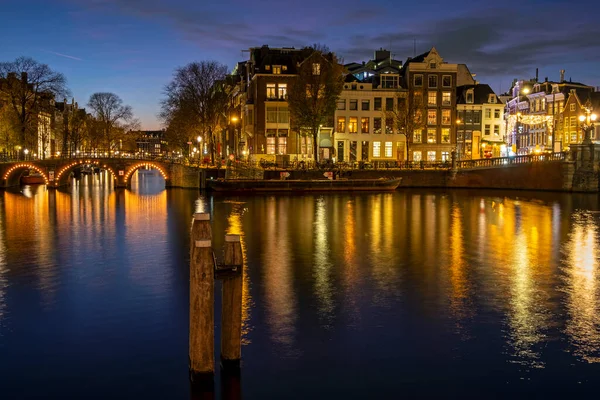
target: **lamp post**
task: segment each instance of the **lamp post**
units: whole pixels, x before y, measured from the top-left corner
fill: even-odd
[[[239,120],[237,116],[231,116],[231,121],[233,125],[233,152],[237,159],[238,155],[238,140],[237,123]]]
[[[592,144],[591,137],[591,132],[594,127],[594,123],[597,119],[597,115],[592,113],[592,109],[590,105],[589,107],[584,107],[585,111],[585,115],[580,115],[579,118],[584,135],[583,144]]]

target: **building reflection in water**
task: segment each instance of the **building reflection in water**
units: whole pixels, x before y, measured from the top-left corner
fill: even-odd
[[[270,197],[265,199],[265,211],[263,247],[262,257],[264,269],[264,287],[268,320],[272,341],[282,355],[289,357],[294,357],[298,355],[295,343],[297,308],[294,286],[293,267],[291,262],[292,252],[289,234],[290,230],[289,211],[290,199]]]
[[[333,291],[333,287],[331,282],[332,264],[330,257],[331,246],[328,235],[327,202],[325,197],[317,197],[315,200],[315,212],[314,221],[312,225],[314,230],[314,259],[313,263],[315,283],[315,293],[319,304],[318,309],[322,325],[326,327],[332,322],[334,309]]]
[[[455,321],[454,325],[457,334],[459,334],[462,340],[466,340],[470,339],[465,320],[472,316],[470,296],[471,295],[469,278],[467,274],[467,266],[465,260],[465,255],[464,240],[462,231],[463,227],[463,219],[461,209],[457,203],[452,204],[450,231],[450,264],[449,268],[450,282],[450,311]]]
[[[580,212],[574,215],[572,228],[567,243],[563,246],[564,258],[564,267],[563,265],[565,299],[567,312],[567,318],[565,332],[569,337],[576,356],[590,363],[600,363],[600,300],[598,264],[598,214],[592,214]]]
[[[242,217],[247,210],[244,202],[227,202],[232,204],[232,208],[227,219],[227,223],[226,234],[240,235],[240,240],[241,244],[244,268],[242,271],[243,272],[242,303],[242,345],[246,345],[250,344],[249,334],[251,330],[251,326],[249,322],[251,314],[250,313],[253,306],[251,295],[251,286],[250,275],[248,269],[248,261],[245,234],[243,230]]]
[[[4,196],[0,195],[0,336],[1,338],[4,327],[3,322],[6,308],[6,292],[8,285],[8,281],[5,275],[6,275],[8,269],[7,264],[6,250],[5,225],[5,207]]]
[[[357,258],[356,235],[356,205],[354,199],[350,200],[344,199],[343,215],[344,217],[341,235],[343,244],[342,257],[343,262],[342,275],[344,290],[344,308],[346,309],[350,319],[349,324],[350,327],[357,328],[360,324],[360,306],[356,297],[361,281],[360,272]]]

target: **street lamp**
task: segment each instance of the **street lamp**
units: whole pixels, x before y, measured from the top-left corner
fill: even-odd
[[[591,144],[591,132],[594,127],[594,123],[597,119],[597,115],[592,113],[592,107],[585,107],[585,115],[580,115],[579,118],[584,135],[583,144]]]

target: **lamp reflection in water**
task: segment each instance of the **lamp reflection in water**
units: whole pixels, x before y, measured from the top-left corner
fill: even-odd
[[[249,325],[250,313],[253,304],[250,292],[250,286],[251,284],[247,266],[248,266],[246,244],[245,236],[243,230],[242,217],[247,209],[244,202],[240,202],[228,201],[228,203],[233,204],[227,220],[228,224],[226,234],[230,234],[239,235],[241,244],[244,267],[242,273],[243,273],[242,300],[242,345],[250,344],[249,333],[251,330],[251,326]]]
[[[470,339],[470,335],[466,330],[467,325],[463,322],[472,316],[470,301],[470,287],[466,271],[464,240],[462,232],[463,218],[461,209],[459,205],[455,203],[452,207],[451,215],[450,242],[450,283],[451,287],[450,296],[450,311],[455,321],[455,328],[462,340],[466,340]]]
[[[597,214],[578,213],[574,215],[572,231],[569,235],[569,240],[563,247],[565,264],[563,268],[564,276],[564,290],[567,295],[565,299],[568,319],[566,323],[565,332],[569,337],[574,350],[574,354],[589,363],[600,363],[600,294],[598,278],[598,223]]]
[[[269,327],[271,331],[271,339],[279,352],[285,357],[298,357],[298,350],[294,348],[295,342],[297,311],[297,301],[295,297],[293,270],[291,263],[291,247],[288,227],[290,222],[288,219],[289,199],[271,197],[266,202],[266,220],[264,224],[265,228],[262,252],[263,256],[262,263],[264,267],[264,288]]]
[[[315,239],[314,262],[315,288],[315,293],[319,301],[319,315],[324,325],[327,327],[332,320],[334,311],[333,292],[330,275],[332,267],[332,263],[329,257],[330,249],[330,245],[328,241],[328,226],[326,206],[326,202],[324,197],[317,197],[315,207],[314,235]]]

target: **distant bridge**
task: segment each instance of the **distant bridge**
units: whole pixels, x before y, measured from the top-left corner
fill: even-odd
[[[157,170],[165,180],[165,187],[200,188],[201,173],[199,168],[176,163],[162,161],[143,159],[117,158],[58,158],[46,160],[31,160],[0,163],[0,188],[19,186],[21,178],[27,170],[35,171],[41,175],[49,188],[55,188],[68,185],[72,174],[86,167],[96,168],[107,171],[113,177],[114,187],[130,188],[132,175],[140,168],[151,168]]]

